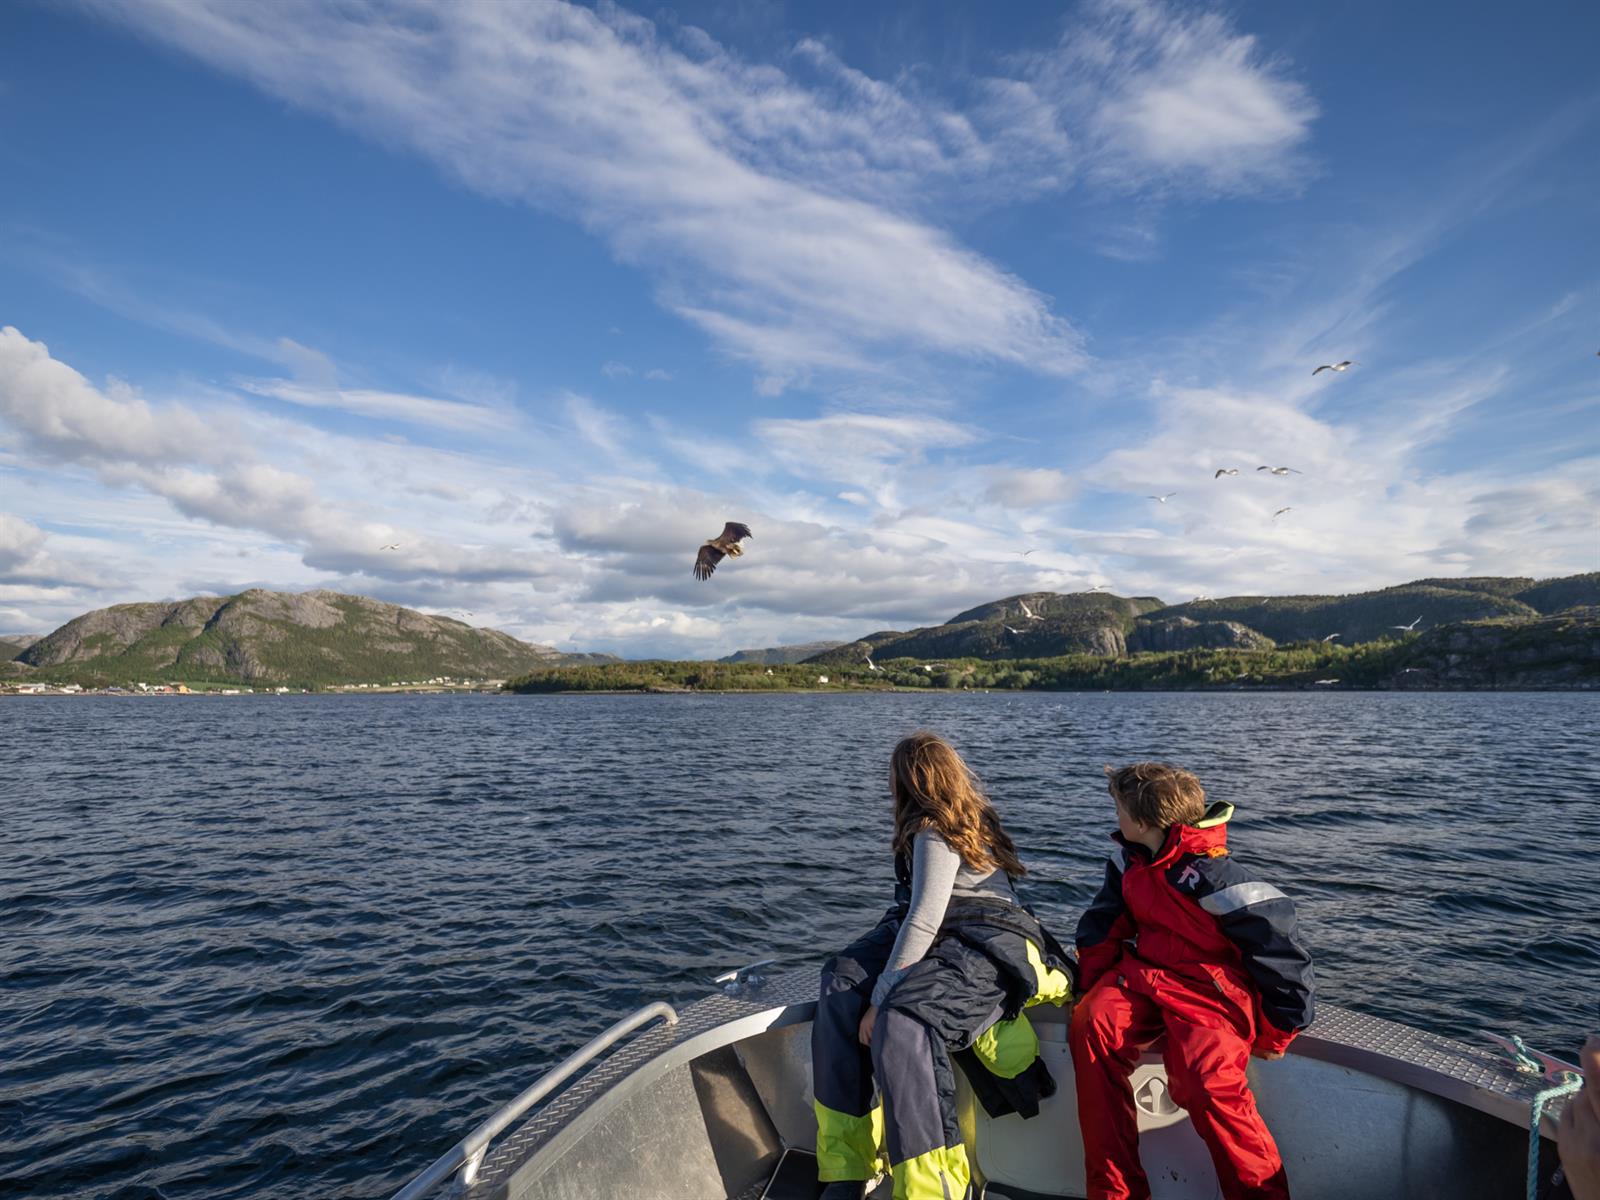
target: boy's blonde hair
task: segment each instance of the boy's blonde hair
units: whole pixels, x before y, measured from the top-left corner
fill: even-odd
[[[1206,811],[1205,794],[1198,778],[1189,771],[1159,763],[1143,762],[1115,769],[1108,765],[1104,767],[1110,793],[1135,821],[1150,827],[1165,829],[1175,824],[1192,824],[1202,819]]]

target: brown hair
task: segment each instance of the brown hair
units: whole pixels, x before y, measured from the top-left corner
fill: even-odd
[[[1204,790],[1196,776],[1189,771],[1159,763],[1143,762],[1115,769],[1108,765],[1104,767],[1110,793],[1135,821],[1147,826],[1164,829],[1176,824],[1192,824],[1202,819],[1206,811]]]
[[[893,846],[897,853],[906,851],[917,834],[928,828],[937,831],[973,870],[996,868],[1017,879],[1027,872],[975,774],[950,744],[933,733],[920,731],[898,742],[891,757],[891,784],[895,828]]]

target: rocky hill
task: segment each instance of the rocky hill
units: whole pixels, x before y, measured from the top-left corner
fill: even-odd
[[[35,635],[0,635],[0,663],[14,659],[35,642],[40,639]]]
[[[1131,653],[1226,649],[1261,650],[1282,643],[1330,641],[1347,646],[1402,637],[1408,632],[1422,633],[1441,625],[1484,620],[1528,621],[1577,606],[1600,605],[1600,572],[1538,582],[1525,577],[1432,578],[1375,591],[1344,595],[1242,596],[1198,600],[1170,606],[1153,597],[1126,598],[1102,593],[1026,593],[965,610],[944,624],[907,631],[881,631],[813,656],[805,661],[840,666],[896,658],[1016,660],[1083,654],[1117,657]]]
[[[363,682],[397,682],[445,676],[456,678],[506,678],[540,667],[616,660],[608,655],[572,655],[448,618],[429,615],[365,597],[322,591],[284,593],[255,589],[229,597],[200,597],[176,602],[117,605],[82,615],[24,649],[15,661],[39,674],[96,676],[115,681],[233,682],[306,686]]]
[[[989,659],[1031,658],[1083,653],[1116,657],[1127,652],[1127,640],[1141,614],[1162,609],[1162,601],[1151,597],[1126,598],[1095,592],[1064,594],[1038,592],[1013,596],[961,612],[944,624],[907,631],[881,631],[814,656],[806,661],[826,665],[864,662],[866,657],[931,659],[969,657]]]
[[[1452,624],[1425,634],[1407,647],[1402,662],[1388,679],[1388,686],[1407,688],[1451,688],[1600,687],[1600,607],[1572,607],[1555,614],[1523,620],[1503,619]]]
[[[819,641],[814,642],[757,649],[744,649],[717,660],[722,663],[768,665],[794,664],[845,644],[838,641]]]

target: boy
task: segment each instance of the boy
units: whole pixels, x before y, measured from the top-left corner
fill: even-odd
[[[1136,1113],[1128,1077],[1142,1049],[1164,1033],[1162,1052],[1172,1099],[1186,1110],[1211,1155],[1225,1200],[1286,1199],[1289,1194],[1282,1162],[1245,1079],[1248,1056],[1279,1059],[1297,1032],[1313,1020],[1310,956],[1297,940],[1293,903],[1273,886],[1255,881],[1227,855],[1226,824],[1234,809],[1224,802],[1206,806],[1202,786],[1192,773],[1161,764],[1142,763],[1106,772],[1119,819],[1118,848],[1109,861],[1104,885],[1077,927],[1082,998],[1073,1014],[1070,1032],[1090,1200],[1148,1200],[1151,1191],[1139,1161]]]

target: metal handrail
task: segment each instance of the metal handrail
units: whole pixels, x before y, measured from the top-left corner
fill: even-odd
[[[465,1188],[473,1183],[491,1141],[529,1109],[598,1055],[635,1030],[659,1016],[672,1026],[679,1020],[676,1011],[665,1002],[656,1002],[642,1008],[605,1030],[503,1107],[392,1197],[392,1200],[420,1200],[453,1173],[459,1172],[458,1181]]]

